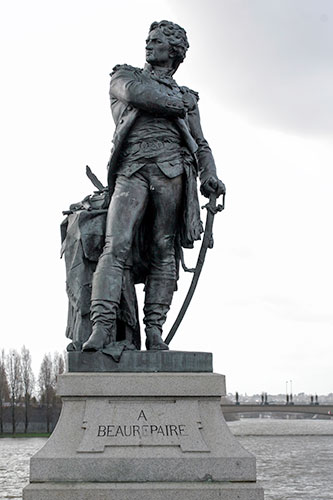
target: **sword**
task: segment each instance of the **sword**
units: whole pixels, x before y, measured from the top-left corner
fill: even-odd
[[[221,212],[224,208],[225,204],[225,194],[222,195],[222,205],[216,205],[216,193],[210,193],[209,201],[203,208],[207,208],[207,214],[204,235],[197,262],[190,287],[185,298],[184,302],[172,327],[164,342],[169,345],[175,334],[188,308],[196,288],[203,266],[206,254],[208,249],[213,247],[212,231],[214,218],[217,212]]]

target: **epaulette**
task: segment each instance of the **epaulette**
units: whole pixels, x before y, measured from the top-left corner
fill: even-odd
[[[142,72],[142,69],[135,67],[132,66],[127,64],[118,64],[113,68],[111,74],[110,72],[110,76],[113,76],[118,70],[123,69],[135,72]]]
[[[191,93],[196,99],[198,103],[199,100],[199,93],[185,86],[181,86],[183,87],[180,87],[181,91],[185,93],[187,92]]]

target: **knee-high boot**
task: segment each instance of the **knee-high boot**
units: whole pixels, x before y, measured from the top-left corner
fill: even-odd
[[[166,320],[167,312],[169,311],[175,286],[175,280],[167,279],[149,278],[146,286],[144,312],[144,317],[143,321],[146,326],[146,348],[149,350],[169,350],[168,345],[163,342],[161,337],[162,333],[162,328]]]
[[[121,276],[117,278],[111,277],[104,272],[95,272],[93,278],[90,317],[92,324],[92,333],[87,341],[83,344],[82,351],[97,351],[103,349],[104,346],[116,340],[116,324],[117,312],[120,300],[121,292]]]
[[[104,346],[116,340],[116,317],[118,306],[118,304],[114,302],[103,300],[93,300],[91,303],[91,312],[90,316],[92,323],[92,333],[87,341],[83,344],[82,351],[97,351],[103,349]]]

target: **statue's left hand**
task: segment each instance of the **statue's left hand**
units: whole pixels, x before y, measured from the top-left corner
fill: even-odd
[[[224,184],[221,180],[214,176],[211,176],[206,179],[202,185],[201,184],[200,190],[203,195],[208,198],[211,193],[216,193],[217,198],[218,197],[222,194],[226,194],[226,188]]]

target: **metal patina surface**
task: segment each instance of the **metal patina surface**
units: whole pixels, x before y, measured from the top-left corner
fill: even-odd
[[[161,351],[124,351],[118,363],[110,356],[109,356],[100,351],[94,353],[74,351],[67,354],[68,372],[212,372],[212,354],[207,352],[175,351]]]
[[[184,59],[189,46],[185,29],[167,20],[151,24],[146,44],[146,63],[143,69],[124,64],[115,66],[111,74],[110,93],[112,115],[116,125],[108,168],[107,188],[96,177],[88,167],[87,174],[98,190],[80,203],[72,205],[62,226],[63,248],[66,262],[69,309],[67,335],[72,341],[68,351],[102,351],[118,362],[124,351],[141,350],[141,340],[135,284],[145,283],[144,322],[146,335],[146,349],[152,351],[169,350],[169,344],[189,304],[201,271],[207,248],[212,246],[212,223],[215,213],[224,206],[216,207],[216,198],[225,193],[225,185],[218,179],[212,152],[202,132],[198,107],[198,93],[186,87],[178,85],[174,78],[177,68]],[[173,328],[166,340],[162,340],[163,327],[177,286],[180,262],[186,271],[182,256],[182,248],[192,248],[203,232],[198,199],[197,180],[199,178],[201,194],[209,198],[207,224],[199,259],[189,294]]]

